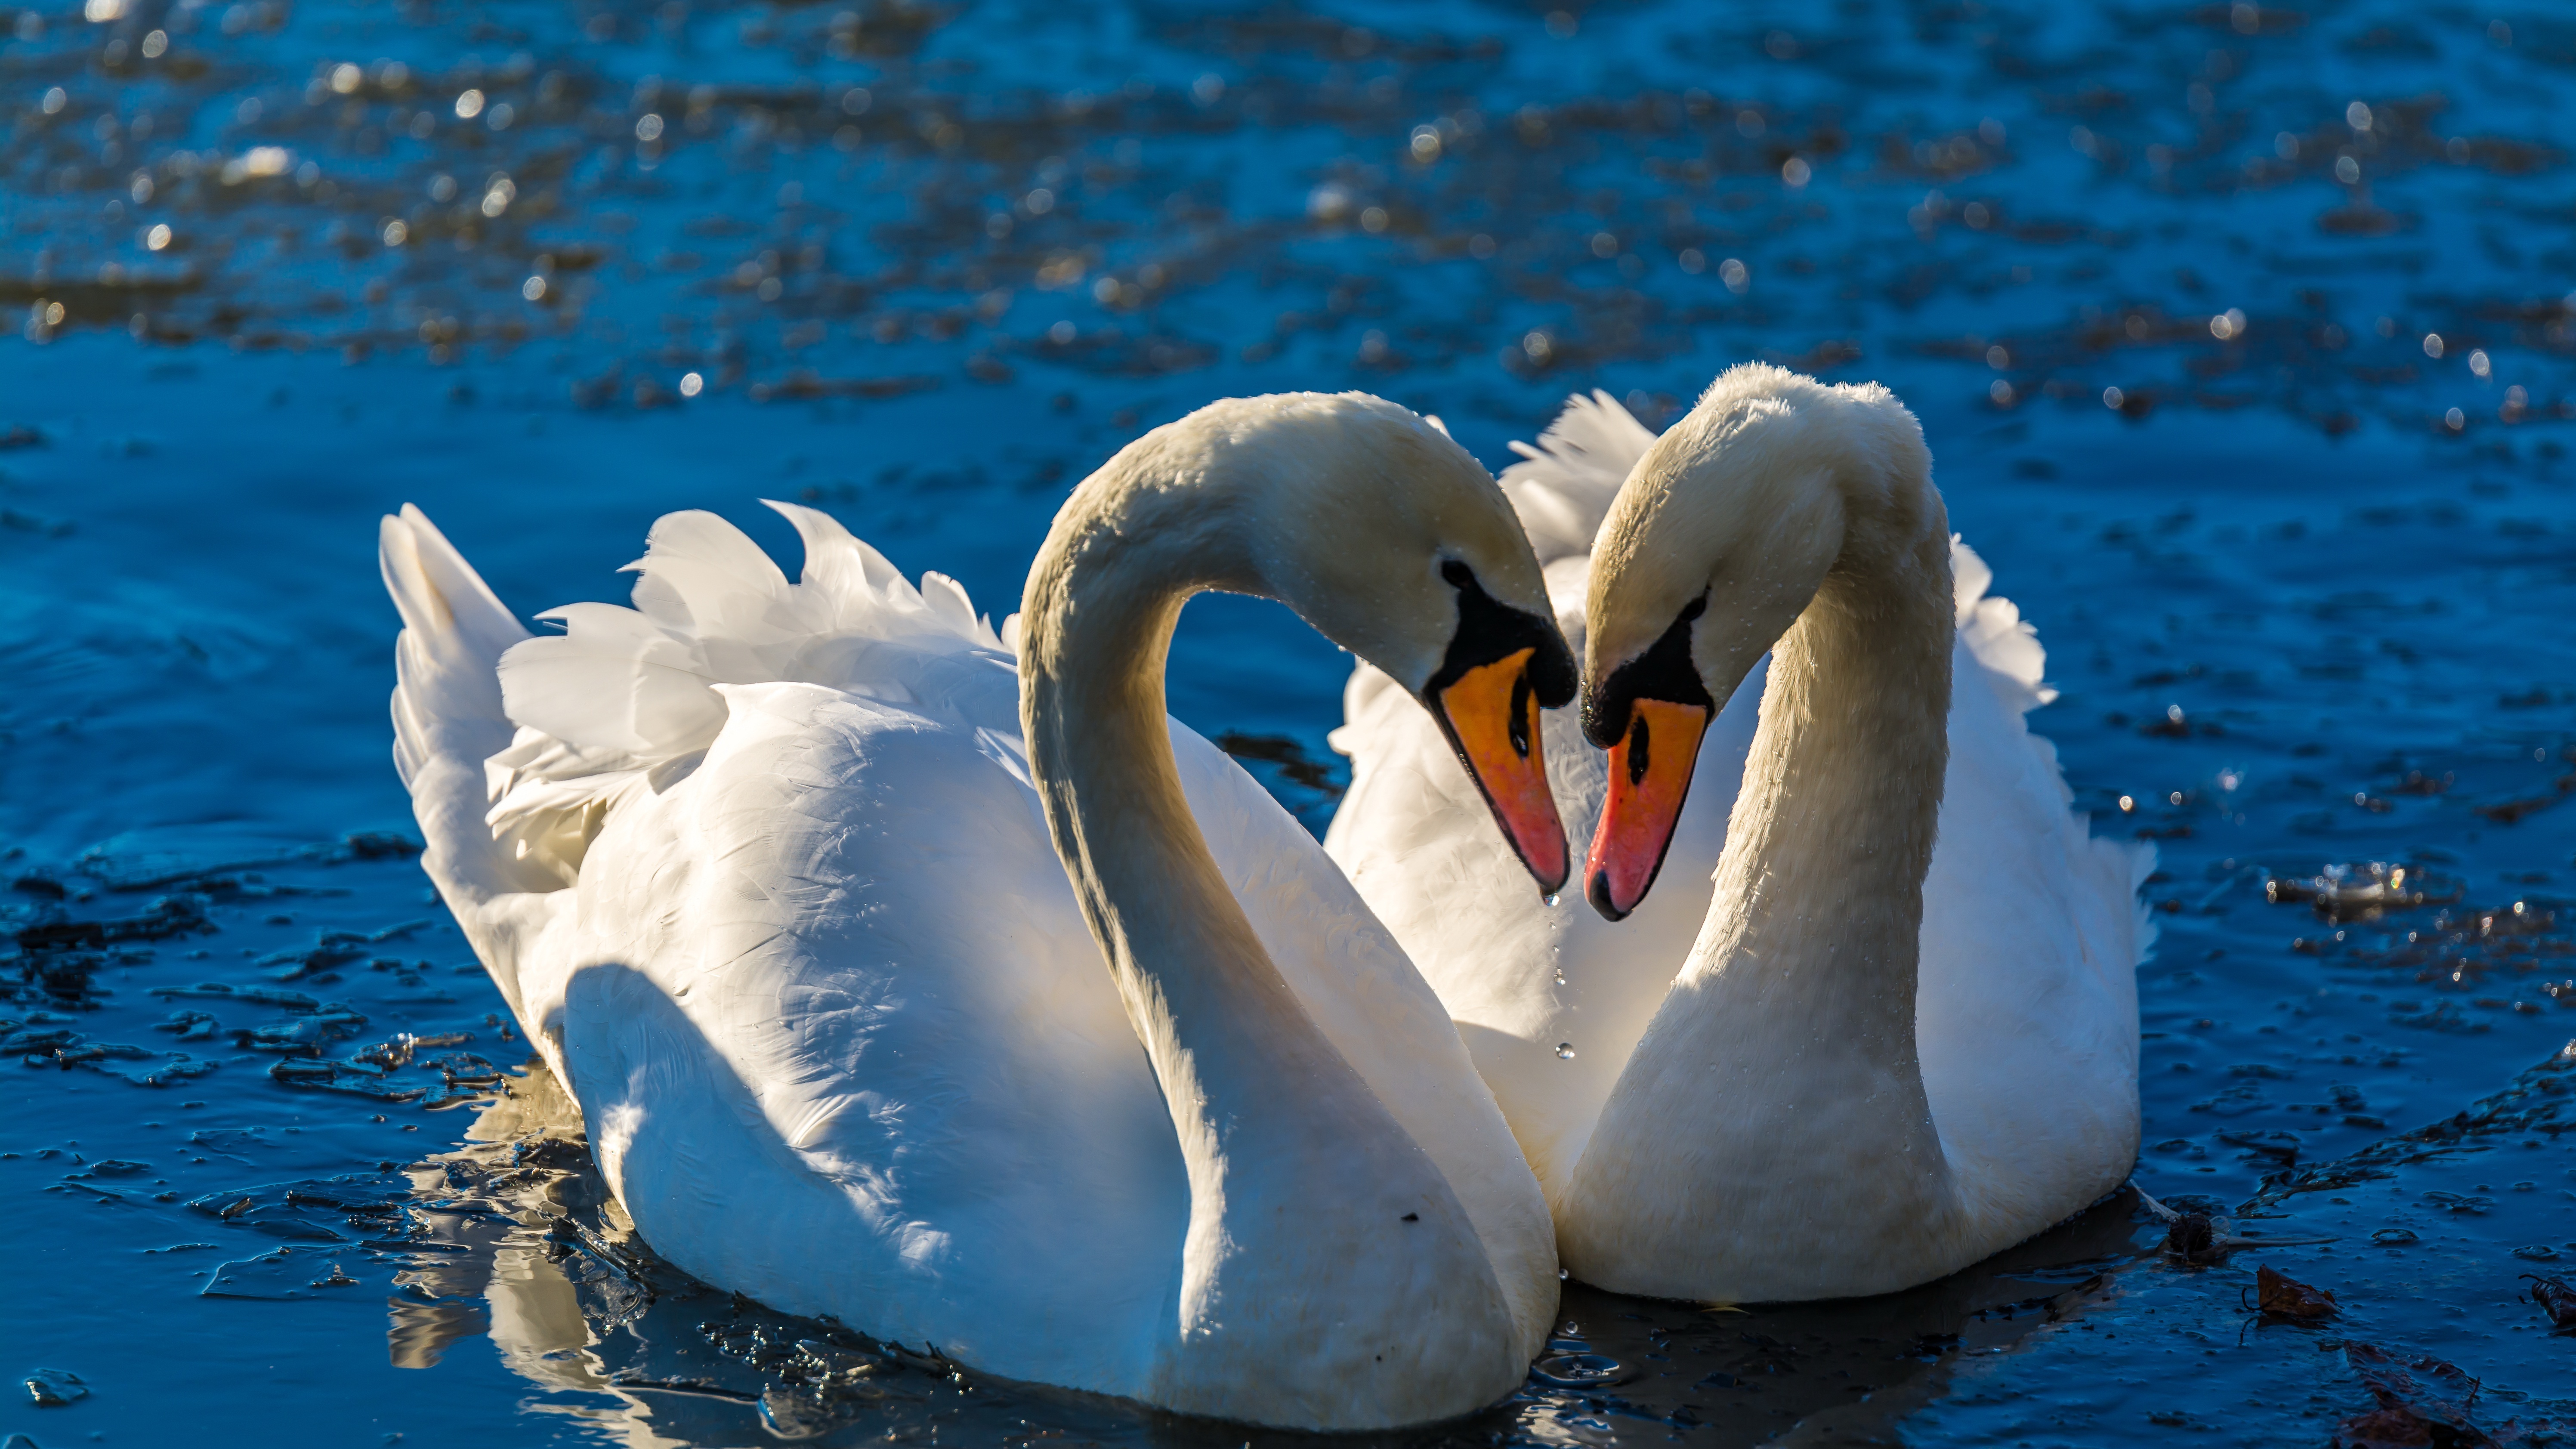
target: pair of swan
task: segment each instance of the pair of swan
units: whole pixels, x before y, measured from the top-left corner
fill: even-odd
[[[426,834],[425,864],[536,1045],[579,1101],[603,1173],[656,1249],[705,1280],[993,1372],[1239,1420],[1327,1430],[1390,1426],[1462,1414],[1508,1393],[1548,1334],[1565,1261],[1611,1287],[1751,1299],[1781,1256],[1862,1260],[1832,1283],[1945,1273],[2079,1206],[2118,1172],[2051,1204],[1992,1201],[2034,1186],[1949,1118],[1927,1029],[1917,1076],[1910,928],[1938,794],[1947,655],[1929,656],[1914,594],[1948,580],[1946,535],[1912,422],[1888,397],[1738,370],[1693,417],[1753,400],[1814,449],[1854,426],[1913,447],[1782,460],[1739,422],[1675,428],[1612,508],[1610,567],[1591,580],[1587,719],[1625,781],[1587,863],[1586,890],[1612,910],[1635,910],[1665,850],[1699,870],[1708,833],[1683,800],[1692,753],[1636,731],[1722,698],[1781,631],[1779,682],[1897,663],[1913,673],[1864,747],[1817,759],[1819,708],[1866,709],[1866,678],[1762,731],[1744,799],[1775,805],[1731,836],[1705,950],[1657,962],[1670,991],[1570,1158],[1523,1099],[1550,1086],[1510,1057],[1533,1021],[1477,1014],[1477,973],[1519,967],[1473,910],[1501,871],[1524,912],[1568,875],[1567,845],[1547,776],[1601,780],[1550,709],[1576,693],[1558,565],[1543,574],[1515,502],[1436,426],[1375,398],[1302,395],[1221,402],[1137,440],[1073,492],[1032,571],[1020,615],[996,633],[940,575],[913,586],[824,514],[784,507],[807,549],[800,583],[712,515],[674,514],[655,525],[631,609],[573,605],[558,636],[531,639],[417,509],[385,522],[381,560],[402,616],[395,754]],[[1245,773],[1163,711],[1162,662],[1181,603],[1210,587],[1278,598],[1361,659],[1359,781],[1329,857]],[[2135,957],[2083,936],[2078,960],[2003,964],[2024,986],[2125,973]],[[2121,1059],[2114,982],[2088,1067],[2134,1107],[2134,1004]],[[2061,946],[2091,905],[2020,881],[2034,949]],[[1389,893],[1405,833],[1456,869],[1402,900]],[[1973,1035],[2102,1004],[2023,993],[2011,1023],[1955,1022]],[[2037,765],[2055,837],[2080,841],[2049,761],[2014,741]],[[1809,1121],[1916,1152],[1893,1162],[1811,1134]],[[1400,750],[1423,756],[1413,807],[1389,798]],[[1852,591],[1901,596],[1886,632]],[[1925,951],[1923,1017],[1937,1021],[1936,950]],[[1704,699],[1669,665],[1677,629]]]

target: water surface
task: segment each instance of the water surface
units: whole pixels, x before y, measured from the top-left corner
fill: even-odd
[[[12,954],[0,1188],[14,1245],[0,1369],[75,1375],[0,1412],[35,1443],[359,1444],[896,1442],[1240,1444],[1242,1432],[962,1376],[688,1282],[627,1235],[413,861],[384,718],[393,625],[369,556],[379,513],[420,502],[519,610],[611,597],[659,512],[713,507],[795,561],[764,496],[825,506],[909,570],[945,570],[1000,613],[1068,487],[1128,438],[1221,394],[1359,386],[1435,414],[1496,467],[1576,388],[1606,387],[1661,424],[1722,366],[1751,357],[1895,387],[1924,420],[1953,518],[2043,634],[2060,699],[2037,715],[2099,831],[2157,839],[2159,948],[2142,971],[2146,1191],[2269,1238],[2330,1237],[2191,1265],[2128,1193],[1978,1270],[1889,1300],[1724,1312],[1569,1291],[1559,1349],[1513,1402],[1410,1442],[2308,1443],[2370,1407],[2366,1345],[2474,1375],[2477,1424],[2576,1419],[2576,1346],[2517,1293],[2576,1264],[2576,1156],[2568,1142],[2576,925],[2576,492],[2565,460],[2576,261],[2563,142],[2576,28],[2543,7],[1968,4],[1186,6],[304,3],[49,3],[0,13],[0,302],[0,869]],[[1231,747],[1316,829],[1331,816],[1343,657],[1272,606],[1208,598],[1188,610],[1171,672],[1175,711]],[[2252,1321],[2238,1304],[2258,1262],[2340,1295],[2332,1322]],[[2267,881],[2361,883],[2408,870],[2393,909],[2267,900]]]

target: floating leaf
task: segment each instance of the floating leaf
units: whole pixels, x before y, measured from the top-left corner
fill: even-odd
[[[2529,1300],[2541,1308],[2556,1329],[2576,1328],[2576,1289],[2565,1280],[2557,1277],[2526,1274],[2525,1278],[2533,1284],[2527,1295]]]
[[[2549,1421],[2525,1425],[2510,1420],[2489,1430],[2473,1422],[2480,1382],[2452,1364],[2426,1355],[2402,1360],[2373,1345],[2346,1340],[2343,1346],[2347,1361],[2377,1401],[2376,1409],[2340,1423],[2332,1440],[2338,1449],[2421,1449],[2428,1445],[2449,1449],[2494,1449],[2558,1442],[2564,1426]]]
[[[2340,1308],[2332,1291],[2313,1288],[2265,1266],[2258,1266],[2255,1307],[2260,1312],[2304,1320],[2321,1320],[2335,1316]]]

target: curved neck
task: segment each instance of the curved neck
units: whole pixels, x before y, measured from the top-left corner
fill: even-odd
[[[1814,1294],[1812,1283],[1773,1249],[1830,1223],[1853,1247],[1834,1292],[1873,1293],[1904,1285],[1917,1243],[1956,1231],[1961,1200],[1926,1098],[1914,1028],[1922,905],[1945,769],[1953,623],[1946,531],[1935,508],[1926,535],[1882,559],[1842,559],[1773,651],[1759,723],[1715,878],[1714,901],[1693,952],[1629,1059],[1586,1145],[1560,1218],[1562,1256],[1576,1275],[1617,1290],[1680,1281],[1735,1302]]]
[[[1208,587],[1267,594],[1245,542],[1263,525],[1208,467],[1178,482],[1147,457],[1123,457],[1075,492],[1031,573],[1022,613],[1022,716],[1030,768],[1055,844],[1165,1096],[1185,1162],[1192,1195],[1189,1232],[1176,1261],[1176,1338],[1162,1349],[1160,1401],[1278,1422],[1344,1423],[1349,1401],[1247,1413],[1247,1393],[1357,1399],[1409,1393],[1394,1374],[1446,1376],[1359,1327],[1410,1319],[1412,1339],[1454,1353],[1459,1324],[1509,1337],[1499,1288],[1466,1216],[1444,1178],[1312,1020],[1267,953],[1211,854],[1181,788],[1164,707],[1164,665],[1173,628],[1186,597]]]
[[[1186,534],[1154,514],[1168,511],[1169,495],[1088,486],[1075,497],[1032,571],[1022,613],[1021,710],[1031,776],[1083,910],[1167,1091],[1198,1070],[1168,1038],[1181,1019],[1216,1025],[1230,1005],[1270,1013],[1296,1006],[1210,854],[1182,791],[1165,724],[1164,664],[1179,611],[1191,594],[1212,587],[1256,590],[1232,538],[1239,530],[1222,499],[1206,498]]]
[[[1929,867],[1944,780],[1954,626],[1946,539],[1935,539],[1882,565],[1838,564],[1793,627],[1775,644],[1758,727],[1716,875],[1717,888],[1693,967],[1708,974],[1758,964],[1765,1010],[1794,1018],[1804,1031],[1920,1080],[1914,1036],[1923,881]]]
[[[1183,792],[1166,725],[1164,673],[1170,637],[1185,599],[1206,587],[1259,588],[1234,541],[1242,530],[1229,499],[1209,489],[1186,490],[1194,507],[1176,509],[1174,491],[1125,488],[1097,478],[1074,497],[1031,575],[1022,613],[1022,717],[1032,779],[1074,890],[1164,1091],[1193,1170],[1194,1194],[1205,1188],[1220,1209],[1235,1157],[1224,1138],[1247,1129],[1290,1139],[1267,1146],[1298,1150],[1301,1122],[1284,1101],[1247,1090],[1288,1066],[1327,1073],[1341,1064],[1272,962],[1208,848]]]

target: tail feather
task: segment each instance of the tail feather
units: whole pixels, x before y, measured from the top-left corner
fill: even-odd
[[[800,505],[770,504],[795,527],[806,552],[801,577],[806,585],[819,587],[837,600],[885,594],[901,581],[898,569],[877,550],[852,534],[831,515]]]
[[[547,612],[562,634],[532,637],[418,509],[408,506],[380,528],[380,566],[406,628],[397,642],[394,755],[430,847],[429,866],[453,904],[561,890],[577,881],[586,852],[617,800],[635,789],[661,790],[687,775],[728,718],[721,685],[800,681],[842,687],[898,703],[967,710],[1006,724],[1015,717],[1015,678],[1007,656],[1018,637],[1014,618],[998,634],[953,579],[925,573],[919,587],[825,513],[775,503],[806,541],[806,569],[795,584],[746,535],[712,512],[673,512],[653,525],[630,608],[586,602]]]
[[[886,558],[828,514],[803,506],[772,501],[767,505],[794,524],[807,550],[798,590],[819,616],[820,634],[867,636],[942,651],[962,647],[1016,652],[1008,620],[998,634],[985,616],[978,616],[964,587],[947,575],[925,570],[917,591]]]
[[[1014,620],[999,634],[975,614],[965,590],[944,575],[924,574],[917,590],[878,552],[819,510],[772,503],[798,530],[807,552],[800,580],[791,583],[769,556],[730,523],[710,512],[677,512],[657,520],[637,572],[633,608],[597,603],[571,605],[537,616],[563,626],[562,634],[522,639],[497,661],[497,702],[519,735],[500,734],[485,756],[483,825],[512,870],[553,890],[576,881],[589,844],[624,791],[662,788],[686,775],[721,732],[730,710],[720,686],[802,682],[847,689],[894,703],[936,707],[967,680],[984,714],[1014,719],[1015,680],[1005,658],[1017,640]]]
[[[769,556],[739,530],[715,513],[688,509],[664,515],[649,529],[647,554],[626,567],[639,576],[633,592],[634,609],[669,631],[705,639],[729,639],[776,631],[789,622],[790,583]]]
[[[2078,910],[2087,958],[2104,971],[2130,1022],[2135,1018],[2135,971],[2157,939],[2158,926],[2141,893],[2145,879],[2156,868],[2157,852],[2152,843],[2091,835],[2089,816],[2078,810],[2068,840],[2079,888],[2098,898],[2100,908]],[[1976,552],[1953,535],[1954,608],[1959,632],[1990,688],[2018,716],[2054,701],[2060,692],[2045,682],[2046,653],[2036,629],[2010,600],[1989,594],[1994,572]],[[2075,797],[2064,776],[2053,740],[2027,729],[2022,736],[2064,804],[2072,807]],[[2134,1048],[2134,1028],[2127,1038]]]
[[[1559,415],[1534,445],[1515,440],[1509,445],[1524,460],[1505,469],[1498,479],[1530,537],[1541,564],[1588,554],[1611,503],[1633,467],[1656,437],[1606,391],[1596,389],[1590,396],[1571,394]]]
[[[1973,549],[1953,535],[1954,604],[1958,630],[1988,674],[1988,681],[2018,714],[2056,700],[2058,691],[2044,682],[2046,656],[2034,626],[2023,620],[2017,606],[2007,599],[1986,593],[1993,581],[1993,571]]]
[[[380,525],[380,568],[405,626],[396,643],[397,686],[392,699],[396,766],[413,800],[427,849],[424,863],[471,934],[480,930],[472,906],[496,896],[542,887],[496,843],[484,819],[487,807],[483,762],[510,745],[514,729],[506,714],[496,667],[504,653],[529,635],[456,550],[416,507],[407,505]],[[478,935],[478,951],[495,945]]]
[[[392,701],[396,766],[408,788],[432,759],[446,757],[472,763],[478,771],[482,759],[508,745],[513,730],[505,712],[496,667],[505,650],[530,636],[468,563],[418,508],[406,503],[399,514],[381,520],[379,568],[405,626],[396,646],[398,685]]]
[[[760,546],[718,515],[695,511],[666,514],[651,529],[647,554],[629,568],[639,574],[632,609],[603,604],[574,605],[537,616],[565,626],[563,635],[529,638],[498,663],[499,686],[509,719],[590,752],[616,752],[645,767],[687,756],[712,743],[728,715],[717,685],[806,682],[864,691],[881,685],[902,696],[903,657],[1005,650],[1004,641],[975,611],[964,589],[943,575],[925,573],[917,590],[882,556],[821,511],[773,502],[805,540],[807,557],[801,580],[792,584]]]
[[[922,576],[919,593],[932,614],[961,636],[973,636],[980,626],[970,598],[963,587],[949,576],[933,571],[925,571]]]
[[[603,603],[581,603],[548,611],[537,617],[564,626],[561,637],[540,637],[500,658],[496,684],[511,720],[551,737],[652,762],[703,746],[725,721],[724,703],[708,687],[709,671],[686,633],[643,612]],[[683,607],[667,592],[654,601],[659,608]]]

